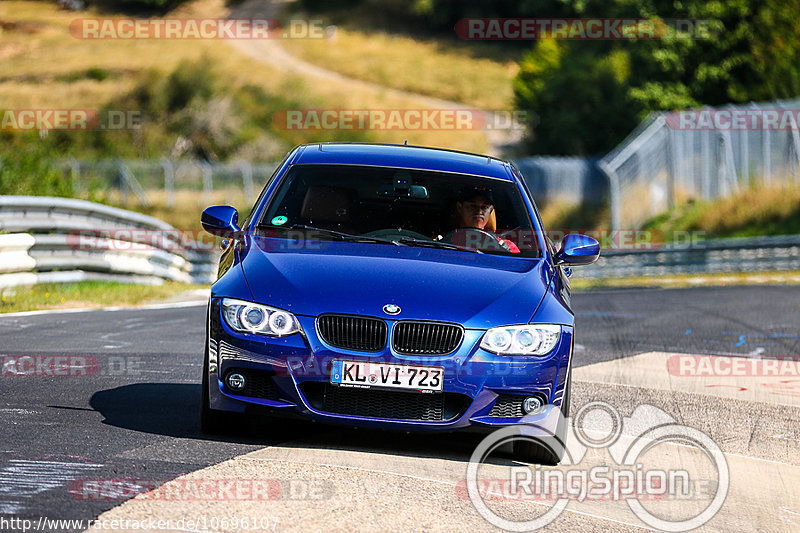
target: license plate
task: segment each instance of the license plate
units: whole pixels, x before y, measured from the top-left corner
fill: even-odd
[[[333,360],[330,382],[346,386],[369,388],[373,387],[407,389],[431,392],[442,391],[444,372],[444,367],[434,367],[370,362],[366,361],[355,361]]]

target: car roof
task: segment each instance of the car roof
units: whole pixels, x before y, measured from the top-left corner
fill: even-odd
[[[453,172],[513,181],[507,168],[509,163],[489,156],[436,148],[406,145],[367,143],[314,143],[300,146],[302,147],[292,164],[319,164],[362,165]]]

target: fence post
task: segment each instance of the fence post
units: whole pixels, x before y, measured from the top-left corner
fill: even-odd
[[[702,165],[702,183],[701,181],[702,195],[704,200],[709,200],[711,197],[711,183],[710,152],[710,131],[706,129],[702,131],[701,143]],[[710,108],[706,107],[704,109],[708,110]]]
[[[611,221],[611,230],[617,230],[621,229],[621,200],[619,178],[615,171],[611,169],[605,161],[600,160],[598,163],[598,167],[607,177],[609,181]]]
[[[120,197],[120,204],[127,206],[128,202],[128,182],[125,175],[123,168],[123,163],[120,159],[115,162],[116,167],[118,186]]]
[[[795,121],[794,114],[790,113],[788,114],[791,118],[792,124],[790,124],[790,130],[787,139],[787,163],[792,169],[794,183],[800,183],[800,133],[798,130],[799,124]],[[786,110],[784,102],[779,100],[777,103],[781,109]],[[792,161],[792,150],[794,153],[794,161]]]
[[[212,202],[213,184],[212,168],[208,162],[202,162],[201,165],[203,179],[203,183],[204,195],[206,204],[210,204]]]
[[[738,137],[740,142],[741,162],[741,174],[743,182],[748,186],[751,184],[751,177],[749,165],[749,145],[747,131],[738,131]]]
[[[678,147],[675,141],[676,131],[671,128],[667,127],[666,133],[667,145],[666,149],[667,165],[667,181],[666,185],[667,195],[667,205],[668,209],[673,209],[675,202],[675,184],[676,164],[679,156],[677,155]]]
[[[129,166],[124,161],[120,161],[119,166],[121,174],[121,179],[126,183],[126,200],[127,198],[127,190],[131,190],[137,197],[141,206],[149,207],[150,203],[143,188],[135,177]]]
[[[174,168],[171,162],[165,158],[160,162],[164,172],[164,183],[166,198],[166,203],[167,207],[173,207],[175,202],[174,193]]]
[[[762,158],[763,162],[762,166],[763,172],[763,178],[766,185],[770,185],[772,180],[771,148],[771,144],[770,131],[767,129],[763,129],[761,133],[762,137]]]
[[[253,171],[252,164],[248,162],[243,162],[241,165],[241,171],[242,175],[245,198],[245,203],[253,201],[254,194]]]
[[[729,131],[722,131],[722,140],[724,148],[725,173],[724,177],[727,183],[727,194],[738,192],[739,186],[737,174],[735,166],[735,160],[733,152],[732,139]]]
[[[68,160],[68,164],[70,169],[70,176],[73,195],[76,197],[80,194],[81,189],[80,170],[80,165],[74,157],[70,157]]]

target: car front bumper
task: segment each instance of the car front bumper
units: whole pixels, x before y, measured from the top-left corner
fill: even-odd
[[[213,298],[210,306],[208,343],[209,365],[203,370],[209,373],[209,407],[214,410],[242,413],[252,409],[335,424],[413,431],[448,431],[472,428],[488,429],[519,423],[522,415],[516,403],[530,396],[538,396],[546,405],[533,416],[527,416],[524,421],[549,420],[561,405],[572,348],[573,327],[564,325],[557,346],[545,357],[509,357],[496,355],[478,348],[485,330],[464,329],[464,337],[456,351],[445,356],[424,357],[401,355],[392,350],[391,343],[380,353],[366,353],[335,348],[327,345],[318,335],[314,316],[297,316],[304,333],[279,338],[235,332],[223,322],[220,311],[220,299]],[[443,392],[434,394],[380,389],[352,389],[330,385],[330,364],[334,359],[444,367]],[[248,386],[241,392],[234,392],[225,385],[223,378],[233,371],[246,375]],[[393,323],[387,318],[390,332]]]

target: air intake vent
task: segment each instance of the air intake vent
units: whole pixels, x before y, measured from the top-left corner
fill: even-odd
[[[526,414],[523,408],[524,399],[530,396],[529,394],[500,394],[494,404],[488,415],[492,417],[515,418],[523,417]],[[539,397],[543,404],[547,403],[546,398],[537,392],[535,396]]]
[[[430,421],[442,421],[444,410],[444,394],[427,394],[403,392],[367,390],[339,387],[329,385],[325,392],[324,403],[324,411],[332,413],[366,417],[390,419]]]
[[[385,348],[388,330],[386,323],[382,320],[374,318],[345,315],[323,315],[318,318],[317,323],[319,334],[326,343],[332,346],[356,351],[373,352],[379,352]]]
[[[401,321],[396,324],[393,331],[393,349],[401,354],[412,355],[443,355],[451,353],[457,349],[463,339],[463,329],[459,325],[434,322],[418,321]]]
[[[463,415],[471,402],[471,397],[456,393],[442,393],[434,394],[404,391],[396,391],[381,389],[363,389],[338,386],[322,382],[306,382],[300,385],[300,389],[313,409],[328,413],[374,418],[436,422],[446,422]]]
[[[271,400],[279,400],[279,393],[272,379],[272,374],[260,371],[245,369],[233,369],[226,372],[226,377],[235,372],[241,374],[245,377],[245,388],[240,391],[232,391],[226,387],[229,392],[236,395],[266,399]]]

